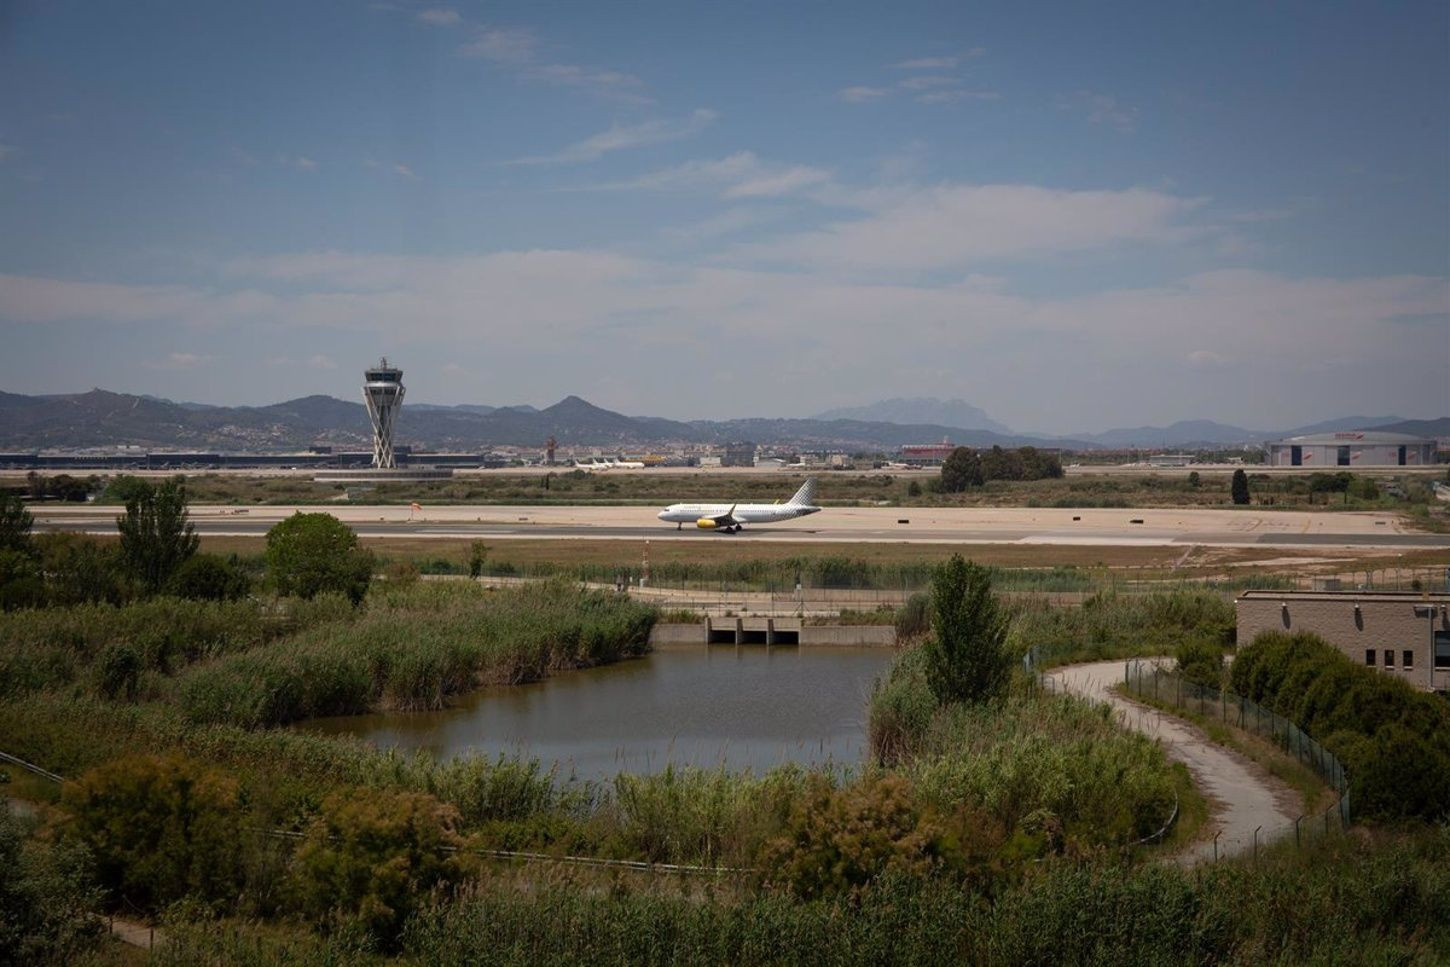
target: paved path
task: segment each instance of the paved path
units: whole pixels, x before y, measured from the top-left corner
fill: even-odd
[[[1110,690],[1125,679],[1123,660],[1059,667],[1046,675],[1068,691],[1112,705],[1124,723],[1162,742],[1170,758],[1185,763],[1198,789],[1209,799],[1211,812],[1205,840],[1195,844],[1178,857],[1186,865],[1214,859],[1213,834],[1218,833],[1218,855],[1225,856],[1252,851],[1257,827],[1260,844],[1292,832],[1294,821],[1300,810],[1296,795],[1247,758],[1208,739],[1203,732],[1183,720],[1132,701]]]

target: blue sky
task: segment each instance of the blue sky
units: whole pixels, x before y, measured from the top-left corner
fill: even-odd
[[[405,366],[412,401],[547,404],[571,392],[618,410],[683,418],[802,414],[894,396],[965,397],[1016,429],[1067,432],[1203,416],[1268,429],[1351,413],[1450,414],[1450,9],[1443,4],[488,3],[102,4],[21,2],[0,6],[0,255],[0,389],[32,393],[104,388],[223,403],[265,403],[315,392],[355,397],[360,367],[384,352]]]

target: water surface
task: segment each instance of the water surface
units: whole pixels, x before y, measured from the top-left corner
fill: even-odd
[[[452,707],[438,712],[381,713],[310,721],[303,728],[356,735],[383,747],[428,750],[443,759],[470,752],[486,755],[521,754],[559,765],[560,778],[607,779],[619,772],[657,772],[668,763],[762,771],[783,763],[857,765],[865,752],[867,702],[874,679],[883,673],[893,654],[889,648],[671,645],[662,647],[645,657],[598,668],[564,673],[530,685],[489,687],[455,698]]]

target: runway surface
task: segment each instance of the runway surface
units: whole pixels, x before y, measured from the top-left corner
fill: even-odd
[[[655,508],[635,506],[429,506],[416,513],[407,506],[362,506],[358,505],[229,507],[195,504],[190,513],[199,534],[221,536],[262,535],[277,522],[297,512],[329,512],[368,538],[431,538],[763,541],[805,543],[935,543],[1116,546],[1206,545],[1210,546],[1312,548],[1355,547],[1450,549],[1450,536],[1412,532],[1394,514],[1287,511],[1172,509],[901,508],[832,508],[795,522],[751,527],[731,535],[658,522]],[[87,505],[44,505],[33,508],[37,529],[113,534],[119,507]]]

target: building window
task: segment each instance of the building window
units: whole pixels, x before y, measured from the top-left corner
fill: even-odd
[[[1384,666],[1387,668],[1394,668],[1395,664],[1394,657],[1394,649],[1384,649]]]
[[[1404,649],[1402,652],[1402,667],[1406,670],[1412,670],[1414,667],[1414,652],[1410,649]]]
[[[1351,447],[1346,445],[1337,447],[1337,465],[1342,466],[1349,466],[1351,463]]]
[[[1365,662],[1366,666],[1374,666],[1376,663],[1376,653],[1374,649],[1365,649]]]
[[[1434,653],[1433,664],[1436,669],[1445,669],[1450,668],[1450,631],[1438,631],[1434,631]]]

